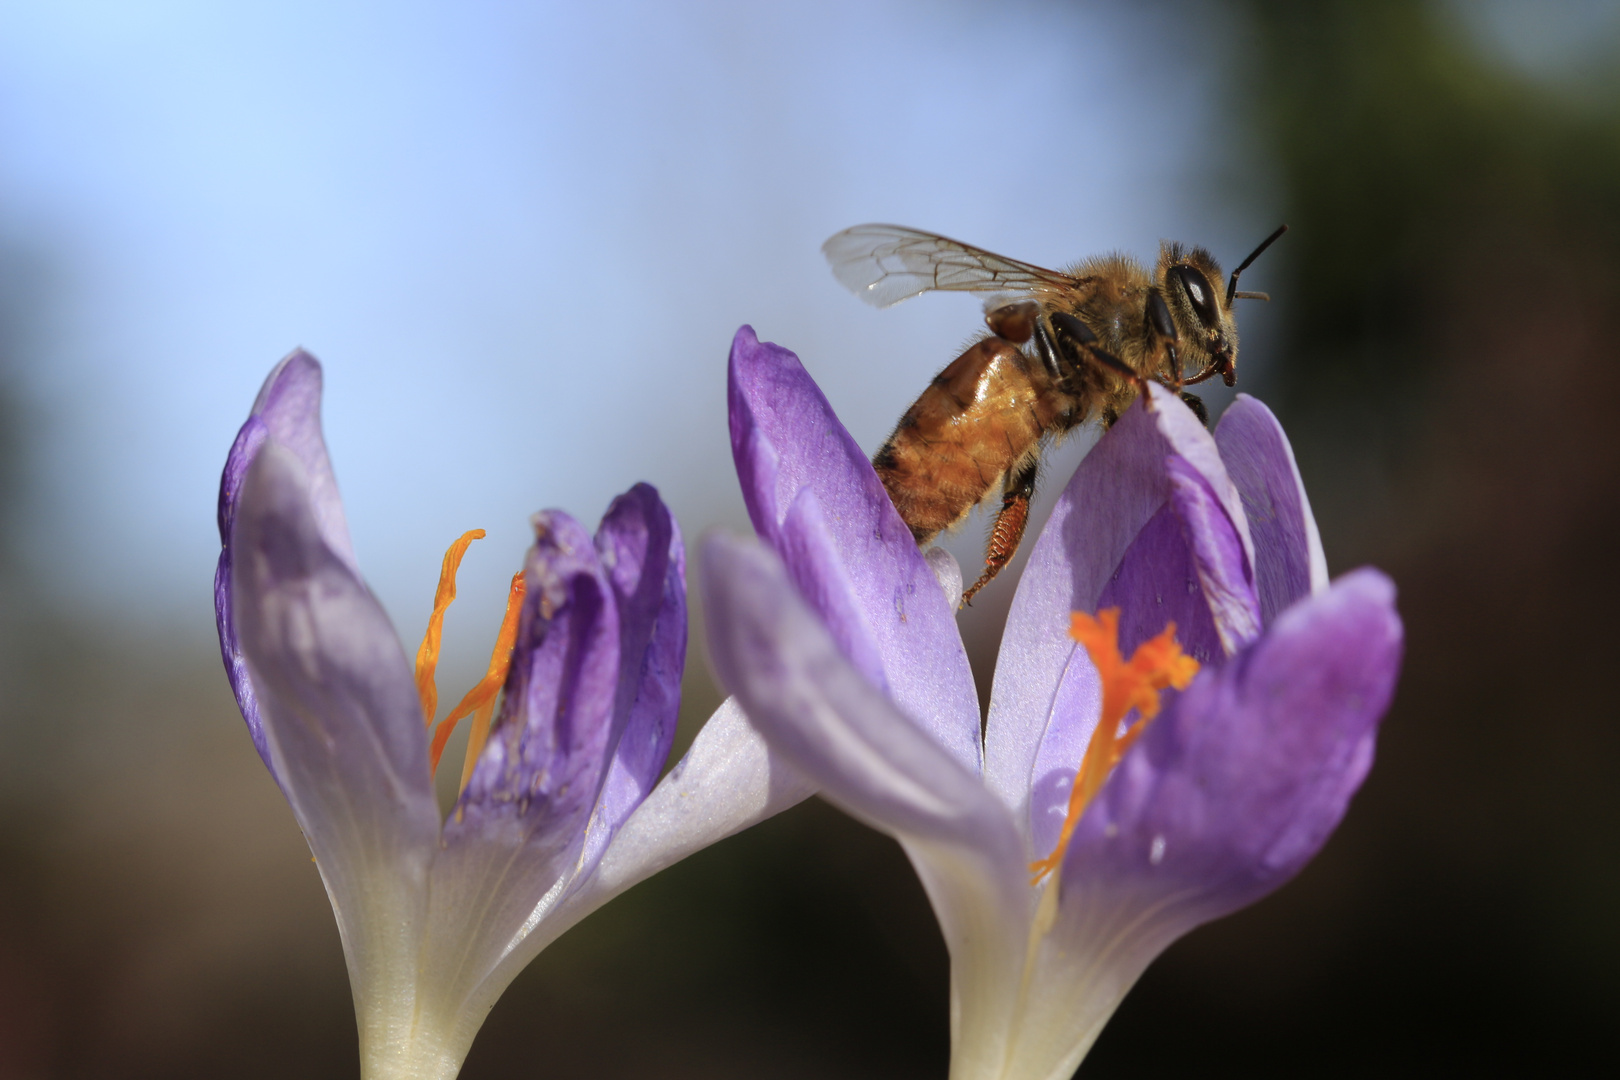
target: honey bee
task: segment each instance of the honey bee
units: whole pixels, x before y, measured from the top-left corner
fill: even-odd
[[[1043,449],[1089,418],[1110,426],[1151,379],[1174,389],[1207,425],[1207,414],[1199,398],[1181,389],[1219,375],[1228,386],[1235,384],[1238,337],[1231,307],[1236,299],[1270,299],[1263,293],[1237,291],[1238,276],[1288,228],[1274,230],[1233,272],[1222,296],[1220,267],[1207,250],[1165,241],[1153,272],[1128,255],[1112,254],[1085,260],[1062,273],[1014,260],[938,235],[894,225],[866,224],[835,234],[822,247],[838,281],[878,308],[934,290],[995,294],[985,307],[989,332],[943,369],[905,414],[872,462],[899,514],[921,546],[960,521],[999,483],[1003,500],[989,535],[983,574],[963,594],[963,607],[1009,562],[1023,537]]]

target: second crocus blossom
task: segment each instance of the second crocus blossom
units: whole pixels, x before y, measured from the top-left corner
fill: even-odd
[[[932,901],[952,956],[952,1077],[956,1080],[1062,1080],[1072,1073],[1114,1009],[1151,959],[1190,928],[1256,900],[1296,873],[1325,843],[1370,765],[1374,738],[1398,672],[1402,633],[1388,579],[1364,569],[1329,585],[1314,522],[1283,431],[1261,404],[1240,395],[1212,437],[1175,397],[1156,388],[1113,427],[1082,463],[1036,545],[1008,617],[984,739],[982,766],[939,736],[978,721],[977,710],[940,697],[906,709],[865,672],[858,639],[833,632],[769,549],[721,536],[705,545],[703,578],[712,658],[723,680],[773,746],[843,808],[901,840]],[[818,394],[791,353],[738,338],[754,365],[778,371],[776,411],[790,415]],[[955,686],[963,660],[944,650],[906,674],[912,683]],[[828,487],[865,485],[864,463],[823,460]],[[959,595],[960,573],[936,555],[945,595]]]
[[[675,521],[652,488],[640,484],[615,501],[594,535],[561,511],[538,514],[490,675],[459,708],[479,721],[456,803],[446,819],[439,811],[430,771],[444,740],[429,738],[439,617],[454,594],[453,573],[470,533],[447,556],[433,620],[415,666],[358,571],[320,426],[321,369],[313,358],[298,351],[272,371],[231,450],[221,482],[219,517],[222,545],[215,594],[221,645],[229,678],[256,748],[284,793],[309,843],[338,921],[356,1008],[362,1076],[371,1080],[444,1080],[455,1075],[489,1009],[512,978],[557,935],[618,892],[681,856],[752,822],[768,802],[768,770],[734,768],[736,761],[768,762],[750,729],[720,726],[655,790],[673,736],[686,643],[684,555]],[[506,689],[497,715],[494,689]]]

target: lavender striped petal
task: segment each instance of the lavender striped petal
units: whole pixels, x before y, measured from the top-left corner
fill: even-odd
[[[1320,537],[1290,445],[1277,419],[1264,404],[1245,394],[1239,394],[1215,429],[1214,438],[1241,500],[1254,540],[1256,556],[1255,572],[1262,617],[1268,623],[1291,604],[1328,586],[1327,570]]]
[[[825,794],[879,828],[906,836],[976,843],[990,853],[1012,838],[1009,815],[984,789],[981,781],[857,673],[790,582],[780,560],[763,545],[718,534],[704,542],[702,583],[711,656],[724,685],[735,692],[751,722],[805,774],[823,786]]]
[[[801,491],[813,491],[821,519],[847,575],[853,598],[830,605],[826,601],[842,584],[825,580],[806,594],[843,641],[872,640],[892,697],[905,713],[918,719],[959,760],[977,772],[981,761],[977,699],[951,605],[943,597],[934,576],[869,463],[793,353],[772,344],[759,342],[749,326],[739,331],[732,347],[729,386],[732,443],[745,500],[757,532],[787,560],[795,554],[783,544],[783,525]],[[864,635],[841,626],[852,609],[865,621]],[[795,564],[795,577],[808,576],[810,570]]]
[[[1285,611],[1260,640],[1222,668],[1205,672],[1156,719],[1118,768],[1076,829],[1064,870],[1064,888],[1122,890],[1144,909],[1152,905],[1175,937],[1198,924],[1254,901],[1287,880],[1316,854],[1338,823],[1370,766],[1377,726],[1389,704],[1400,665],[1403,633],[1394,605],[1394,585],[1380,572],[1366,568],[1344,576],[1324,592]]]
[[[704,544],[702,580],[710,654],[719,675],[772,747],[821,788],[823,795],[850,813],[900,840],[928,893],[952,957],[953,969],[953,1068],[971,1076],[1005,1056],[1032,902],[1018,830],[1004,806],[984,788],[981,779],[902,713],[846,660],[817,615],[802,601],[773,551],[755,542],[714,535]]]
[[[845,657],[880,691],[891,692],[881,654],[867,622],[859,609],[853,582],[814,490],[805,487],[797,493],[780,525],[774,546],[800,595],[818,613]]]
[[[1073,783],[1101,710],[1101,682],[1096,669],[1085,650],[1077,648],[1072,652],[1052,704],[1051,718],[1039,743],[1031,776],[1029,810],[1030,859],[1044,858],[1054,850],[1066,817]]]
[[[612,587],[590,535],[574,518],[556,510],[534,515],[535,542],[524,566],[528,585],[501,712],[444,832],[449,849],[476,844],[523,852],[525,863],[549,864],[577,842],[594,805],[607,762],[620,670],[620,622]]]
[[[272,777],[280,781],[272,762],[258,703],[242,652],[234,618],[233,557],[232,535],[243,483],[266,438],[266,427],[257,415],[251,415],[240,430],[228,455],[221,482],[218,504],[218,522],[221,539],[221,551],[216,568],[214,587],[217,632],[227,677],[254,746]]]
[[[1174,489],[1167,462],[1176,457],[1207,486],[1209,496],[1224,515],[1245,558],[1252,561],[1252,545],[1236,490],[1227,477],[1214,442],[1188,408],[1166,390],[1153,385],[1151,411],[1137,401],[1081,462],[1036,542],[1011,606],[998,660],[986,733],[986,781],[1024,823],[1030,819],[1029,792],[1043,777],[1033,774],[1040,742],[1054,722],[1078,722],[1074,714],[1054,710],[1060,696],[1080,693],[1062,688],[1065,679],[1080,678],[1087,664],[1070,665],[1076,647],[1066,633],[1071,612],[1123,607],[1121,645],[1126,649],[1162,630],[1168,618],[1178,618],[1178,631],[1191,652],[1219,656],[1218,636],[1197,586],[1197,568],[1172,501]]]
[[[1156,955],[1190,928],[1259,898],[1292,875],[1321,847],[1368,768],[1377,723],[1387,705],[1399,662],[1401,630],[1388,580],[1373,570],[1341,578],[1331,592],[1286,611],[1266,635],[1222,668],[1205,672],[1153,724],[1084,814],[1064,864],[1053,926],[1032,951],[1022,1022],[1007,1076],[1068,1077],[1126,993]]]
[[[621,669],[614,724],[622,729],[613,743],[613,755],[586,841],[582,870],[593,868],[617,829],[652,790],[670,750],[678,714],[687,642],[686,590],[684,550],[677,524],[651,485],[639,484],[613,503],[595,539],[619,604],[621,630]]]
[[[1228,636],[1244,643],[1259,633],[1257,602],[1245,579],[1247,568],[1237,534],[1200,475],[1175,454],[1165,461],[1171,496],[1138,533],[1097,602],[1098,608],[1120,608],[1119,644],[1126,655],[1174,622],[1181,647],[1203,665],[1225,662]],[[1059,683],[1031,773],[1029,817],[1033,855],[1043,857],[1052,850],[1067,812],[1071,785],[1099,715],[1101,703],[1096,670],[1082,648],[1073,650]]]
[[[602,857],[595,872],[567,897],[545,926],[550,938],[616,895],[691,854],[792,807],[815,793],[815,786],[769,748],[733,698],[728,698],[701,727],[691,747],[625,822]]]
[[[434,865],[430,927],[420,965],[433,976],[434,992],[460,1004],[498,992],[515,969],[494,975],[533,928],[533,915],[553,890],[565,888],[583,854],[586,826],[594,808],[612,749],[609,743],[619,679],[621,629],[612,584],[589,533],[567,514],[550,510],[533,516],[536,540],[524,566],[528,585],[501,713],[453,812],[443,825],[441,849]]]
[[[1226,657],[1209,605],[1204,598],[1194,555],[1186,539],[1186,528],[1172,504],[1166,503],[1147,523],[1125,553],[1113,577],[1096,600],[1097,609],[1117,608],[1121,609],[1119,639],[1120,650],[1128,657],[1140,643],[1162,632],[1173,620],[1183,649],[1204,664],[1218,662]],[[1066,617],[1054,630],[1066,634],[1070,623]]]
[[[366,982],[369,966],[399,955],[426,902],[426,877],[439,833],[439,814],[430,783],[421,711],[409,664],[386,615],[346,561],[330,548],[312,504],[310,479],[299,456],[268,440],[244,476],[234,514],[232,583],[242,655],[255,689],[274,771],[315,856],[339,920],[357,987]]]
[[[267,438],[293,453],[303,465],[308,481],[308,495],[314,519],[327,546],[358,573],[341,498],[321,430],[320,413],[323,378],[320,364],[312,355],[300,349],[283,359],[265,380],[251,413],[264,423]]]
[[[1261,626],[1260,607],[1253,580],[1253,571],[1234,522],[1220,503],[1205,476],[1179,455],[1170,455],[1165,462],[1170,485],[1170,505],[1181,523],[1184,539],[1202,598],[1219,638],[1223,659],[1258,637]]]
[[[321,369],[317,359],[300,349],[281,360],[268,376],[232,446],[221,478],[217,514],[222,548],[216,569],[214,592],[216,621],[226,673],[255,747],[274,776],[253,687],[247,676],[234,624],[232,581],[232,532],[243,483],[262,446],[269,439],[292,453],[303,467],[313,519],[327,546],[358,575],[340,498],[320,427]]]

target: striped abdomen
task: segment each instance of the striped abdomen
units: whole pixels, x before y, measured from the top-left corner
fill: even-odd
[[[1042,435],[1064,423],[1074,404],[1068,394],[1053,390],[1049,375],[1007,339],[991,336],[976,343],[943,370],[909,409],[872,461],[896,508],[920,544],[959,521],[1012,470],[1034,459]]]

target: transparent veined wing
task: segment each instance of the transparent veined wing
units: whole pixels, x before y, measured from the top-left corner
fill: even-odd
[[[1071,276],[1008,258],[935,234],[889,224],[864,224],[836,233],[821,247],[837,279],[858,296],[876,307],[886,307],[921,293],[934,290],[977,292],[1028,292],[1043,287],[1071,288],[1076,282]]]

